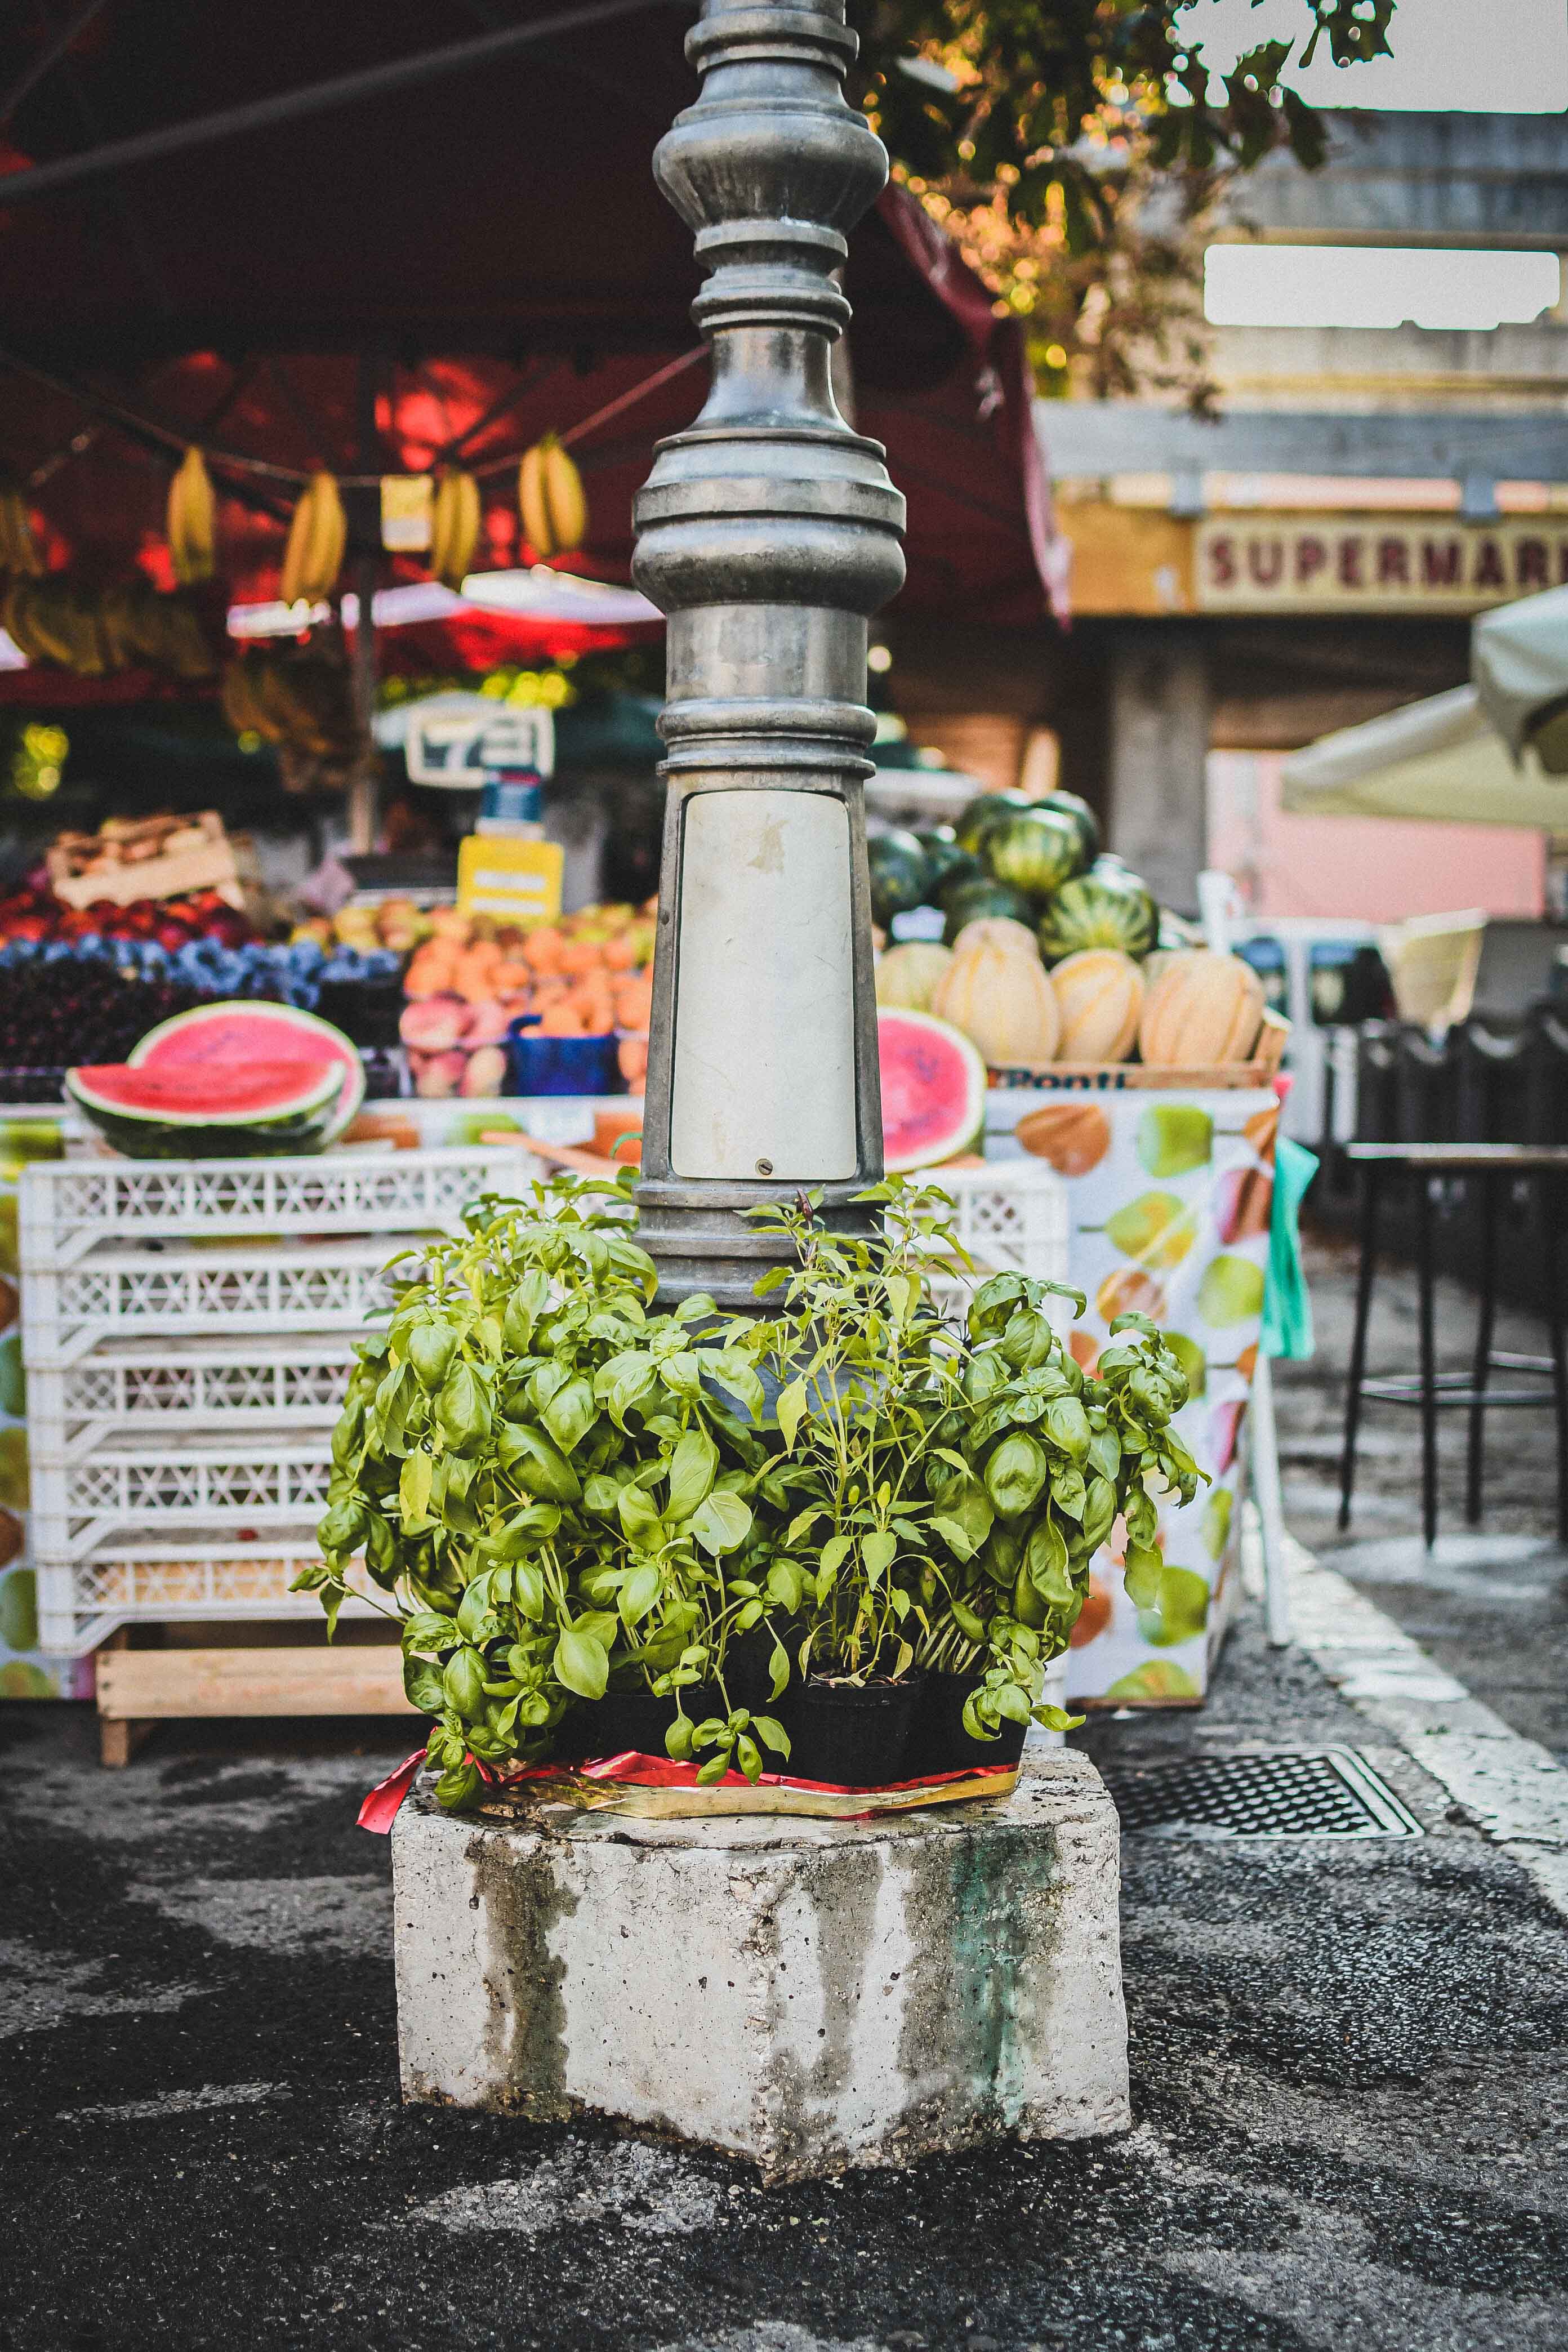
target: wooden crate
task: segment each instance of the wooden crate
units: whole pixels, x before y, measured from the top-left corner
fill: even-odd
[[[209,1648],[130,1648],[123,1632],[97,1654],[97,1688],[102,1763],[122,1767],[157,1721],[180,1718],[413,1715],[403,1687],[401,1649],[394,1643],[358,1643],[326,1646],[279,1645]]]
[[[1256,1054],[1247,1062],[1203,1066],[1165,1066],[1127,1062],[1112,1064],[1037,1062],[993,1067],[989,1074],[993,1085],[1070,1091],[1258,1089],[1271,1087],[1279,1067],[1290,1024],[1273,1012],[1266,1012]]]

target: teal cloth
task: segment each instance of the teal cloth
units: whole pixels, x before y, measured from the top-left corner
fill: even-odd
[[[1311,1358],[1315,1348],[1310,1300],[1301,1260],[1299,1217],[1301,1202],[1320,1163],[1315,1154],[1282,1136],[1277,1139],[1275,1180],[1271,1206],[1269,1252],[1259,1346],[1270,1358],[1300,1360]]]

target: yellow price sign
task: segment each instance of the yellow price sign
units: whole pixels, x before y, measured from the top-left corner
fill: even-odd
[[[486,914],[506,923],[555,918],[561,910],[564,853],[559,844],[495,835],[469,835],[459,844],[458,907],[466,915]]]

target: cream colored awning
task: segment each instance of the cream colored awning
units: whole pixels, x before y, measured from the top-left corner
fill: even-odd
[[[1544,830],[1568,844],[1568,779],[1548,779],[1529,750],[1517,769],[1504,742],[1489,721],[1474,687],[1468,686],[1420,701],[1375,719],[1330,734],[1286,759],[1282,772],[1282,806],[1291,813],[1367,816],[1488,824]]]

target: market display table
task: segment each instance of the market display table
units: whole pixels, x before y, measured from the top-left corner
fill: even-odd
[[[1190,1398],[1174,1425],[1208,1480],[1191,1505],[1163,1509],[1158,1539],[1165,1562],[1157,1608],[1136,1610],[1123,1590],[1119,1528],[1094,1564],[1089,1595],[1072,1638],[1068,1686],[1069,1704],[1119,1706],[1194,1704],[1204,1697],[1232,1603],[1238,1571],[1242,1434],[1257,1357],[1268,1250],[1279,1097],[1270,1086],[1060,1091],[997,1087],[987,1098],[986,1158],[1037,1157],[1054,1166],[1068,1186],[1067,1281],[1086,1295],[1086,1312],[1068,1335],[1073,1355],[1090,1370],[1118,1316],[1132,1311],[1150,1315],[1169,1339],[1189,1377]]]
[[[1563,1327],[1560,1256],[1568,1148],[1510,1143],[1352,1143],[1347,1154],[1361,1178],[1360,1251],[1355,1316],[1348,1379],[1339,1524],[1349,1525],[1354,1481],[1356,1444],[1363,1400],[1415,1407],[1421,1413],[1424,1535],[1428,1549],[1436,1540],[1437,1511],[1436,1433],[1438,1411],[1457,1407],[1468,1411],[1467,1519],[1480,1522],[1485,1412],[1495,1407],[1552,1410],[1557,1446],[1558,1540],[1568,1543],[1568,1351]],[[1416,1204],[1419,1358],[1416,1375],[1365,1375],[1366,1339],[1376,1266],[1378,1211],[1388,1179],[1415,1179]],[[1481,1186],[1479,1307],[1473,1362],[1468,1374],[1442,1374],[1435,1370],[1433,1188],[1447,1179]],[[1498,1220],[1509,1192],[1521,1184],[1529,1191],[1539,1238],[1549,1354],[1525,1354],[1494,1349]],[[1493,1387],[1493,1370],[1549,1379],[1550,1387]]]

